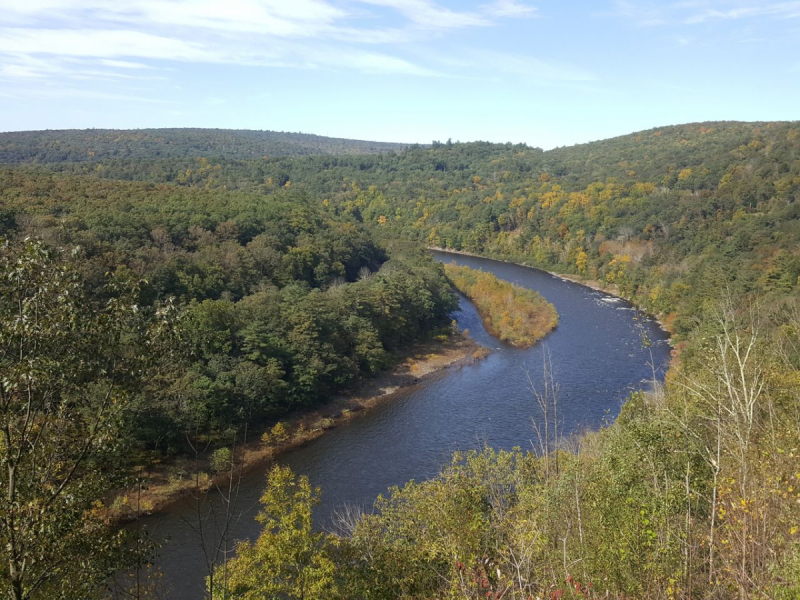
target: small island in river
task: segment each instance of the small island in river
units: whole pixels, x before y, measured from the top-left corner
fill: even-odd
[[[474,303],[488,332],[492,335],[516,347],[525,348],[532,346],[556,327],[558,323],[558,314],[554,306],[535,291],[498,279],[495,275],[468,267],[446,264],[445,269],[447,276],[456,288]]]

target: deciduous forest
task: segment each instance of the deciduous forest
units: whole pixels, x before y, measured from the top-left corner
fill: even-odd
[[[547,152],[524,145],[452,142],[401,148],[207,130],[0,134],[0,373],[0,548],[0,592],[13,599],[104,597],[111,573],[149,560],[106,516],[107,492],[124,485],[135,467],[183,454],[186,431],[223,448],[245,428],[270,427],[288,412],[314,406],[354,383],[382,371],[411,344],[446,330],[457,301],[444,269],[423,248],[442,247],[528,264],[603,286],[660,318],[672,335],[676,353],[665,384],[630,396],[616,422],[538,453],[487,450],[456,455],[435,480],[407,484],[376,500],[375,511],[351,516],[338,536],[314,530],[310,514],[321,492],[282,466],[271,470],[262,501],[262,536],[240,548],[209,581],[210,598],[496,598],[797,598],[800,593],[800,224],[800,125],[794,122],[754,123],[716,122],[669,127]]]

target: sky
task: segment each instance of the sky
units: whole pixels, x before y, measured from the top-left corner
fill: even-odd
[[[800,120],[800,0],[690,0],[670,2],[639,0],[558,1],[554,0],[49,0],[0,0],[0,131],[83,128],[204,127],[290,131],[367,140],[427,143],[434,140],[520,142],[547,149],[673,124],[713,120]]]

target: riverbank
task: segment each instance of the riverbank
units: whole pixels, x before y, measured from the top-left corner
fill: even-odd
[[[671,334],[671,332],[662,319],[663,316],[650,313],[635,305],[631,299],[624,296],[615,284],[605,284],[599,280],[595,280],[572,274],[565,274],[547,270],[524,262],[517,262],[503,258],[489,255],[483,255],[469,252],[443,248],[439,247],[430,246],[426,249],[446,253],[488,259],[504,263],[538,270],[560,279],[581,285],[608,295],[614,297],[624,300],[630,303],[652,320],[666,333]],[[676,349],[670,338],[668,342],[671,348]]]
[[[486,331],[475,305],[462,297],[459,310],[453,316],[478,344],[493,348],[491,355],[471,366],[440,371],[417,385],[389,397],[379,406],[310,443],[277,457],[274,462],[291,468],[296,474],[308,476],[311,484],[323,491],[312,518],[318,531],[337,531],[344,506],[372,513],[377,496],[413,480],[419,483],[430,479],[451,462],[453,452],[483,449],[487,444],[498,450],[538,447],[534,424],[543,424],[542,410],[531,391],[531,382],[541,390],[543,370],[543,345],[521,350],[499,342]],[[436,253],[436,259],[484,269],[505,280],[539,292],[555,305],[561,316],[559,325],[547,338],[547,354],[558,389],[560,432],[566,438],[603,427],[615,418],[631,390],[639,389],[653,379],[653,364],[660,382],[670,359],[665,334],[652,322],[623,307],[621,302],[602,302],[597,294],[538,270],[496,262]],[[157,543],[166,540],[160,551],[160,565],[171,585],[182,592],[179,598],[195,598],[203,596],[206,559],[192,525],[198,523],[195,503],[188,497],[162,513],[141,522]],[[231,526],[230,539],[256,539],[264,527],[252,518],[264,489],[264,475],[272,463],[267,462],[243,477],[237,491],[236,515],[247,512]],[[203,510],[225,515],[225,489],[210,494]],[[639,325],[654,342],[648,349],[642,346]]]
[[[249,439],[235,448],[233,454],[238,476],[264,465],[281,454],[308,443],[341,424],[365,414],[371,409],[391,400],[398,391],[421,383],[432,374],[448,368],[460,368],[483,358],[490,352],[470,338],[459,333],[453,333],[445,339],[435,339],[416,344],[394,368],[373,379],[361,381],[353,390],[336,397],[317,409],[290,414],[280,422],[279,435],[270,434],[271,428],[248,434]],[[212,469],[212,452],[206,451],[193,458],[176,459],[162,464],[140,469],[137,474],[139,484],[129,489],[115,492],[108,503],[107,517],[110,522],[124,523],[162,511],[184,498],[201,494],[216,486],[229,484],[230,471],[215,473]]]

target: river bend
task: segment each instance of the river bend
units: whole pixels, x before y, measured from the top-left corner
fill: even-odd
[[[305,446],[282,455],[278,461],[309,477],[312,484],[323,488],[323,499],[316,516],[320,527],[329,526],[332,511],[347,503],[369,508],[378,494],[385,493],[390,486],[435,476],[453,451],[480,447],[485,444],[504,449],[515,447],[532,448],[533,430],[532,421],[537,415],[536,403],[528,388],[524,369],[528,369],[534,381],[541,377],[543,346],[550,352],[559,391],[559,410],[563,431],[568,434],[597,428],[615,418],[629,392],[649,387],[654,375],[662,380],[670,358],[668,336],[656,323],[622,300],[532,268],[475,257],[433,252],[438,260],[484,269],[507,281],[536,290],[557,307],[560,325],[540,343],[529,349],[516,349],[488,336],[474,307],[463,297],[454,318],[477,342],[492,349],[490,356],[473,365],[441,371],[427,378],[424,383],[399,391],[393,400],[382,404],[363,416],[343,424]],[[168,578],[169,598],[201,599],[205,572],[197,538],[185,521],[193,517],[188,507],[179,503],[165,513],[143,520],[157,539],[168,539],[161,552],[162,567]],[[265,481],[264,470],[257,470],[243,481],[238,502],[242,514],[232,529],[235,539],[254,538],[260,529],[253,519]],[[652,343],[648,349],[643,343],[643,333]]]

